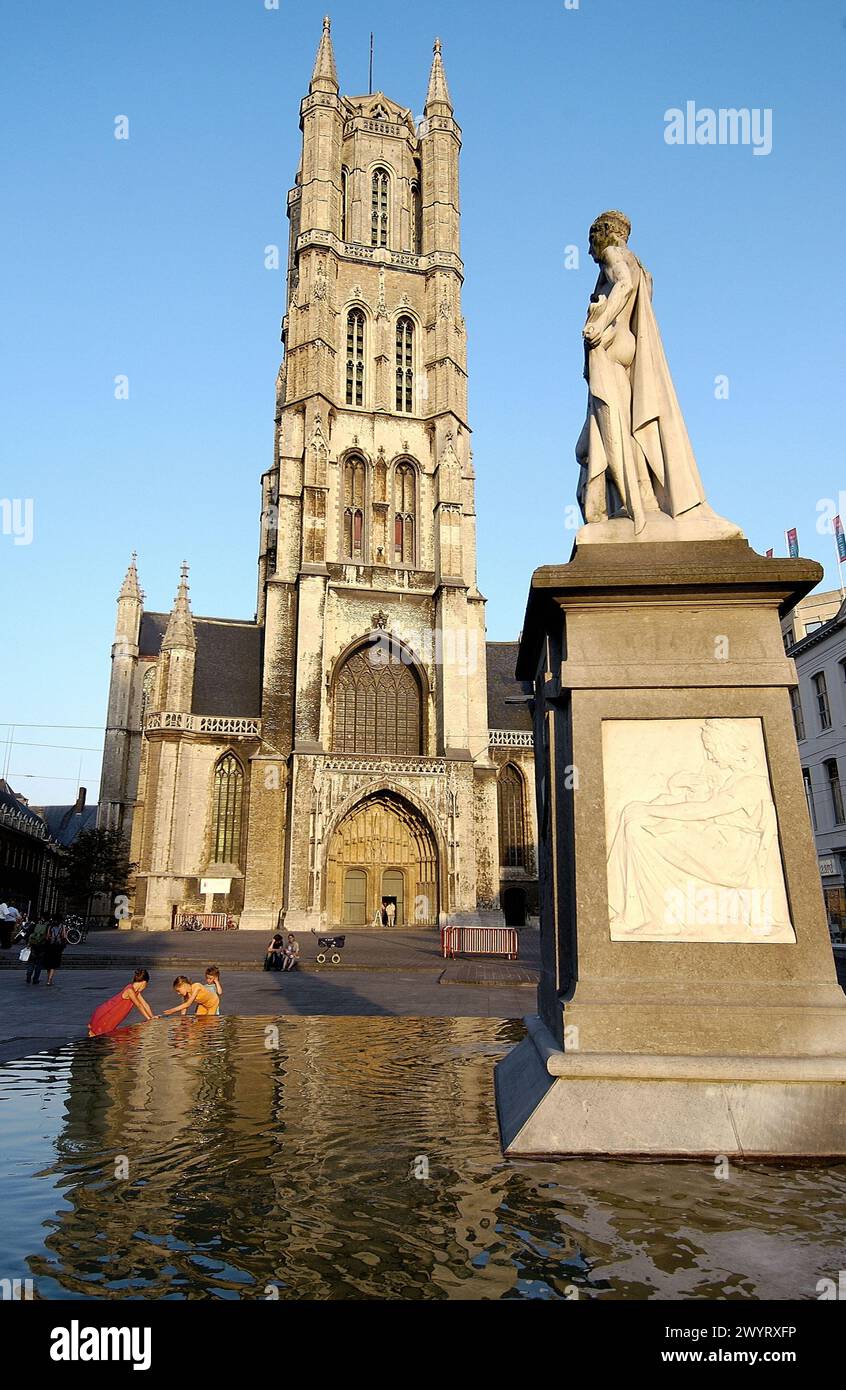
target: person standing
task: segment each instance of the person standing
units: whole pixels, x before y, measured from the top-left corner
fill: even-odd
[[[390,900],[387,904],[386,908],[387,926],[390,930],[395,926],[397,907],[395,900]]]
[[[204,985],[210,990],[214,990],[218,997],[218,1000],[222,1000],[223,990],[220,969],[215,965],[211,965],[206,968]]]
[[[56,918],[47,929],[43,952],[43,965],[48,971],[47,985],[51,987],[57,969],[61,968],[63,952],[67,944],[67,934],[63,923]]]

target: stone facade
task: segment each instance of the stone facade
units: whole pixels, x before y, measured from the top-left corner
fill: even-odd
[[[837,592],[816,597],[838,603],[833,615],[820,620],[816,614],[827,612],[822,604],[810,609],[809,600],[795,627],[805,633],[799,641],[787,645],[788,654],[795,660],[798,684],[791,697],[806,797],[813,828],[830,931],[834,940],[846,939],[846,793],[840,778],[846,776],[846,604]],[[809,609],[813,615],[810,627],[805,620]]]
[[[371,925],[393,903],[388,921],[400,926],[503,921],[500,901],[515,922],[537,908],[531,725],[525,690],[514,679],[516,645],[485,643],[485,601],[476,584],[475,480],[467,408],[467,333],[461,310],[459,159],[461,140],[437,43],[422,124],[382,94],[341,97],[327,21],[301,114],[302,160],[287,204],[291,230],[283,362],[278,379],[274,460],[262,481],[258,601],[254,624],[192,617],[185,567],[171,614],[144,613],[134,558],[119,597],[101,799],[101,823],[125,826],[138,869],[133,923],[148,929],[168,928],[176,908],[228,910],[246,927],[267,930]]]

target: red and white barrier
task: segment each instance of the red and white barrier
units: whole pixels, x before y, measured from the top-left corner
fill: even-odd
[[[460,955],[488,955],[501,956],[516,960],[519,953],[519,940],[517,931],[512,928],[501,927],[447,926],[441,929],[441,942],[443,958],[450,958]]]

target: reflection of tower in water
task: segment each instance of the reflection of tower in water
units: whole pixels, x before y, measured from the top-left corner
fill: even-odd
[[[714,1183],[712,1165],[648,1166],[586,1161],[552,1165],[502,1159],[493,1110],[491,1068],[520,1035],[520,1024],[482,1019],[365,1018],[236,1019],[144,1026],[27,1062],[17,1085],[27,1093],[68,1086],[64,1129],[57,1139],[26,1137],[10,1126],[8,1200],[31,1215],[31,1253],[19,1273],[34,1276],[37,1296],[268,1298],[268,1285],[283,1299],[571,1297],[574,1288],[611,1297],[725,1297],[730,1286],[757,1297],[798,1297],[836,1264],[841,1241],[843,1175],[823,1168],[792,1175],[748,1168],[741,1183]],[[44,1219],[51,1177],[66,1206]],[[0,1100],[13,1102],[15,1087],[0,1071]],[[265,1047],[266,1027],[279,1028],[279,1049]],[[805,1217],[798,1246],[794,1213],[801,1202]],[[115,1179],[115,1162],[126,1155],[129,1176]],[[758,1240],[735,1243],[739,1226]]]
[[[57,1145],[58,1168],[66,1175],[64,1210],[46,1244],[50,1257],[33,1262],[36,1275],[58,1274],[64,1288],[94,1296],[122,1281],[142,1293],[214,1292],[219,1295],[277,1282],[281,1296],[328,1296],[365,1290],[370,1297],[409,1287],[426,1297],[446,1293],[459,1278],[441,1275],[448,1249],[464,1264],[476,1248],[471,1232],[496,1228],[497,1185],[478,1180],[498,1156],[487,1050],[499,1025],[473,1020],[316,1019],[277,1020],[279,1048],[266,1047],[268,1020],[225,1018],[206,1025],[183,1019],[169,1027],[129,1028],[103,1044],[79,1046],[72,1059],[64,1129]],[[480,1124],[486,1140],[468,1178],[469,1151],[477,1149]],[[414,1178],[414,1159],[426,1158],[428,1178]],[[114,1177],[125,1158],[127,1177]]]

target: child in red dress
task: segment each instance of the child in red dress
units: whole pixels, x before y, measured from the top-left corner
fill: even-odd
[[[133,981],[129,986],[102,1004],[94,1012],[88,1024],[88,1037],[101,1036],[113,1032],[131,1012],[133,1008],[137,1009],[148,1022],[156,1017],[143,997],[143,993],[149,982],[149,973],[142,968],[134,972]]]

